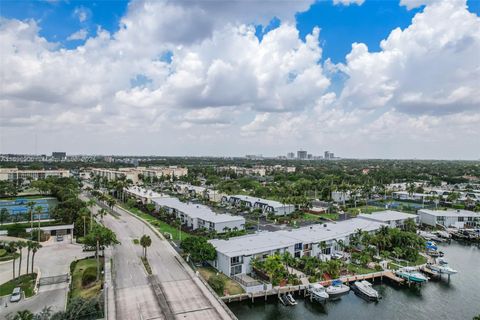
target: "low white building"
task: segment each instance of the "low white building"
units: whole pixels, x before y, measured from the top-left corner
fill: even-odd
[[[424,201],[431,197],[431,195],[430,194],[420,193],[410,193],[406,191],[398,191],[396,192],[392,192],[392,198],[397,200],[401,200],[420,201]]]
[[[249,209],[261,209],[264,214],[268,214],[271,213],[277,216],[290,214],[295,211],[295,205],[282,203],[278,201],[265,199],[243,195],[233,195],[231,196],[225,196],[222,198],[222,202],[227,203],[231,205],[239,207],[243,206]]]
[[[331,194],[332,201],[336,202],[337,203],[341,203],[349,201],[351,198],[351,192],[349,191],[332,191]]]
[[[246,274],[252,271],[250,262],[253,258],[264,259],[268,256],[277,253],[281,254],[287,251],[295,257],[329,255],[341,250],[339,243],[340,239],[346,245],[350,242],[350,237],[360,229],[367,232],[373,232],[379,229],[384,224],[364,219],[355,218],[335,223],[318,224],[291,230],[286,230],[271,232],[264,232],[232,238],[225,240],[216,239],[208,241],[216,248],[217,254],[216,260],[211,262],[212,266],[218,270],[229,276],[240,274]],[[319,242],[324,242],[326,247],[323,251],[319,248]]]
[[[478,225],[480,225],[480,213],[466,210],[452,209],[445,210],[441,210],[419,209],[418,213],[420,217],[420,222],[427,225],[434,226],[438,224],[447,227],[454,227],[458,228],[471,227]]]
[[[397,211],[389,210],[381,211],[368,214],[358,214],[358,218],[384,223],[391,227],[402,227],[408,219],[412,219],[417,225],[420,219],[418,215],[401,212]]]
[[[187,203],[182,202],[178,199],[173,197],[160,197],[152,200],[157,209],[162,208],[166,209],[169,213],[174,215],[181,220],[182,224],[193,230],[200,228],[204,228],[211,231],[215,231],[218,233],[223,233],[230,230],[241,230],[245,229],[245,219],[240,216],[235,216],[227,214],[219,214],[214,212],[207,206],[201,204]]]
[[[135,198],[143,204],[147,204],[152,203],[153,199],[155,198],[162,197],[162,194],[156,192],[152,190],[147,189],[137,186],[133,186],[128,188],[124,188],[124,192],[127,196]]]

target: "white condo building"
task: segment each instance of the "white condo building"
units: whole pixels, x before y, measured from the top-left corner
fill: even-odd
[[[234,195],[230,196],[225,196],[221,199],[223,203],[227,203],[231,205],[239,207],[243,206],[249,209],[261,209],[264,214],[272,213],[277,216],[290,214],[295,211],[295,206],[291,204],[285,204],[277,201],[265,199],[243,195]]]
[[[420,220],[418,215],[401,212],[397,211],[389,210],[381,211],[368,214],[358,214],[358,218],[374,221],[387,224],[390,227],[402,227],[408,219],[412,219],[417,225]]]
[[[335,223],[318,224],[287,231],[264,232],[232,238],[225,240],[216,239],[208,241],[217,249],[217,257],[215,261],[211,261],[212,266],[218,270],[229,276],[241,274],[247,274],[252,271],[250,262],[253,258],[264,259],[268,256],[277,253],[281,254],[287,251],[291,253],[293,257],[310,256],[318,256],[322,255],[328,256],[340,250],[339,241],[342,240],[346,246],[349,242],[350,236],[360,229],[367,232],[373,232],[377,230],[385,224],[364,219],[356,218]],[[319,242],[325,242],[327,248],[322,251],[319,246]]]
[[[218,233],[223,233],[229,230],[241,230],[245,229],[245,219],[240,216],[235,216],[228,214],[218,214],[214,212],[207,206],[201,204],[187,203],[182,202],[178,199],[173,197],[160,197],[152,200],[157,209],[162,208],[166,209],[169,213],[174,215],[181,220],[182,223],[193,230],[200,228],[204,228],[211,231],[215,231]]]
[[[17,168],[0,168],[0,181],[15,181],[21,179],[25,181],[30,180],[35,180],[44,179],[50,176],[61,177],[69,177],[70,175],[69,170],[20,170]]]
[[[419,209],[418,213],[420,217],[420,222],[427,225],[434,226],[438,224],[447,227],[454,227],[459,228],[470,227],[480,225],[480,213],[466,210],[457,210],[453,209],[445,210],[441,210]]]

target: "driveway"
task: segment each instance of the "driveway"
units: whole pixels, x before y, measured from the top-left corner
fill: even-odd
[[[72,244],[69,237],[65,237],[63,242],[58,242],[52,237],[49,241],[42,243],[42,248],[35,254],[35,271],[39,268],[41,277],[48,277],[69,274],[71,262],[92,255],[92,252],[83,252],[82,246],[77,244]],[[14,313],[17,311],[27,309],[35,313],[40,311],[46,306],[51,306],[53,312],[64,310],[66,302],[66,297],[68,290],[68,283],[63,283],[40,286],[37,295],[27,299],[23,299],[18,303],[12,303],[8,302],[8,297],[4,297],[1,302],[0,309],[0,319],[4,318],[10,313]],[[0,265],[0,284],[12,279],[12,261]],[[26,273],[26,265],[27,249],[22,250],[23,257],[22,266],[22,274]],[[18,273],[18,258],[16,264],[16,273]],[[7,307],[5,307],[5,300],[7,300]]]

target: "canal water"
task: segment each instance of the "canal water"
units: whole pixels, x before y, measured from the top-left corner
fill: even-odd
[[[445,275],[442,280],[431,280],[420,288],[410,288],[403,286],[394,285],[386,280],[374,284],[374,288],[380,292],[382,299],[378,302],[366,302],[352,292],[337,301],[330,301],[323,305],[295,296],[298,305],[291,307],[284,306],[274,297],[270,297],[267,302],[260,298],[253,304],[249,301],[236,302],[228,305],[239,320],[256,320],[265,319],[272,320],[295,319],[354,319],[358,320],[389,319],[401,319],[430,320],[434,319],[463,320],[470,320],[476,315],[480,315],[480,247],[473,245],[464,245],[454,241],[450,244],[439,244],[440,249],[445,253],[445,257],[452,268],[460,272],[452,276],[449,283]]]

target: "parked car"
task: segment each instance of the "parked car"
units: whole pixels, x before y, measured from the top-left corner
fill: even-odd
[[[57,242],[59,242],[63,241],[64,237],[63,239],[63,235],[57,235],[56,238]]]
[[[22,292],[20,287],[15,287],[10,297],[10,302],[16,302],[20,301],[22,296]]]

